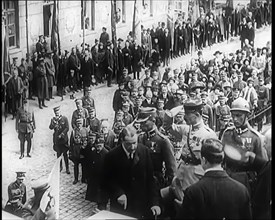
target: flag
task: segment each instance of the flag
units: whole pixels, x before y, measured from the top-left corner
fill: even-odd
[[[2,46],[3,44],[2,53],[2,85],[4,82],[4,72],[10,72],[10,64],[9,47],[9,35],[8,26],[5,26],[4,19],[2,19]]]
[[[140,12],[137,5],[137,0],[135,0],[134,5],[133,22],[133,26],[132,31],[133,35],[133,39],[136,40],[138,45],[141,45],[141,27]]]
[[[52,23],[51,41],[51,47],[52,51],[58,51],[60,55],[60,44],[59,27],[59,2],[58,0],[54,0],[54,3]]]
[[[52,198],[53,202],[51,204],[52,208],[54,208],[55,212],[55,219],[59,219],[59,198],[60,180],[60,163],[63,156],[60,156],[56,161],[48,177],[48,182],[50,187],[48,192],[48,190],[44,193],[49,193],[49,191],[53,199]]]
[[[117,72],[118,61],[117,50],[117,43],[116,26],[116,15],[115,11],[116,7],[116,0],[111,0],[111,26],[112,30],[111,28],[112,34],[112,40],[114,48],[113,47],[114,57],[114,62],[115,66],[114,71],[114,76],[116,76]]]
[[[174,42],[174,26],[173,17],[174,11],[171,7],[171,5],[168,9],[167,16],[167,27],[171,36],[171,48],[173,48]]]
[[[188,17],[191,18],[191,24],[194,24],[200,16],[199,9],[199,0],[189,0],[188,5]]]

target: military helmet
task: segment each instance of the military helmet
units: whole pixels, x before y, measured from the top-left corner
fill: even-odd
[[[231,110],[229,111],[243,111],[249,113],[250,113],[250,109],[248,101],[241,97],[238,98],[232,102]]]

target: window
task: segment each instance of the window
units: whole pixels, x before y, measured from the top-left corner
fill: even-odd
[[[119,0],[115,1],[116,19],[116,23],[125,23],[126,21],[126,15],[125,0]]]
[[[2,12],[4,16],[4,22],[6,28],[7,26],[9,37],[9,47],[19,47],[19,17],[18,2],[16,1],[2,1],[2,6],[3,10]]]
[[[149,17],[149,16],[153,16],[153,0],[142,0],[142,7],[143,5],[142,12],[142,16]]]
[[[84,18],[85,29],[90,30],[94,30],[95,28],[95,2],[94,0],[90,1],[86,0],[81,0],[81,29],[83,29],[83,16]]]
[[[44,36],[48,37],[51,36],[52,22],[53,9],[54,5],[52,4],[55,2],[51,1],[45,1],[45,4],[43,6],[43,26]]]

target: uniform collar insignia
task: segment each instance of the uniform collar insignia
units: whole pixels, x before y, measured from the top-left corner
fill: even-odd
[[[155,136],[156,134],[156,129],[154,129],[148,132],[147,133],[148,138],[151,138]]]
[[[239,135],[246,132],[247,130],[248,132],[248,128],[247,127],[243,129],[241,128],[237,128],[236,131]]]

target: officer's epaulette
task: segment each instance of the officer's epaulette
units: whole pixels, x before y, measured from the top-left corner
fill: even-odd
[[[253,126],[248,126],[249,130],[253,133],[257,135],[258,137],[263,138],[264,138],[264,135],[259,132],[252,127]]]
[[[236,129],[234,125],[228,127],[224,130],[224,134],[226,131],[234,131],[232,130]]]
[[[162,133],[160,132],[158,132],[158,135],[163,139],[167,139],[168,137]]]

